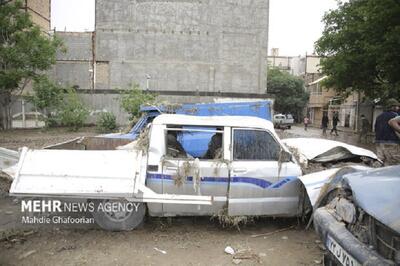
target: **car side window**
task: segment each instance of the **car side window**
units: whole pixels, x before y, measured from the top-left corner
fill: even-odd
[[[178,128],[176,127],[168,128],[166,132],[166,156],[172,158],[197,158],[207,160],[221,159],[223,156],[223,135],[222,131],[216,128],[202,127],[196,127],[192,126],[190,127],[184,127]]]
[[[275,161],[279,160],[279,155],[281,147],[269,132],[260,130],[248,129],[234,129],[233,134],[233,160],[256,160],[271,161]]]

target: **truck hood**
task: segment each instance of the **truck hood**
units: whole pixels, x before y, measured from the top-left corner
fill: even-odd
[[[293,153],[297,153],[301,164],[302,163],[309,161],[324,163],[329,162],[333,162],[341,160],[350,159],[358,157],[366,157],[375,160],[379,160],[375,153],[366,149],[351,145],[341,142],[331,140],[315,138],[289,138],[281,140]]]
[[[394,166],[368,170],[345,175],[343,176],[344,181],[351,188],[355,204],[377,220],[384,224],[398,233],[400,233],[400,165]]]

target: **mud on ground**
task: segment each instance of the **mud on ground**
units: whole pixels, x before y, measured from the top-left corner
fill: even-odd
[[[64,128],[38,129],[24,129],[14,130],[0,131],[0,147],[16,150],[20,148],[25,146],[31,148],[41,148],[45,146],[62,142],[68,140],[83,136],[94,136],[99,134],[94,127],[85,127],[75,132]]]
[[[145,225],[141,228],[128,232],[109,232],[101,230],[41,230],[28,236],[19,236],[0,242],[0,265],[165,265],[232,265],[238,263],[242,265],[312,265],[319,264],[321,260],[321,253],[318,240],[313,231],[305,231],[303,226],[296,227],[296,220],[290,219],[260,219],[254,224],[248,225],[240,231],[233,229],[223,229],[215,222],[205,218],[174,218],[168,219],[148,218]],[[235,259],[234,255],[225,254],[224,249],[230,245],[234,250],[246,255]],[[252,235],[273,232],[293,225],[294,228],[267,236],[252,237]]]

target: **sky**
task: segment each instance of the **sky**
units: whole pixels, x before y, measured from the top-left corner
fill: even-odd
[[[270,0],[269,42],[269,50],[272,48],[279,48],[279,55],[291,56],[304,55],[305,53],[310,54],[314,52],[314,42],[318,40],[322,33],[324,25],[321,21],[325,12],[329,11],[331,9],[335,9],[337,5],[335,0]]]
[[[57,31],[94,31],[95,13],[95,0],[51,0],[51,27],[52,29],[56,28]]]
[[[309,54],[313,53],[314,49],[313,47],[314,43],[321,35],[323,28],[322,18],[325,12],[337,8],[336,0],[270,0],[269,37],[269,49],[268,54],[272,48],[279,48],[279,55],[286,56],[295,56]],[[95,0],[52,0],[51,13],[51,27],[59,31],[90,31],[94,30],[95,10]]]

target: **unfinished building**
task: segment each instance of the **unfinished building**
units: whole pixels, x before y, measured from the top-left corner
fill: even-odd
[[[55,71],[56,80],[62,84],[79,88],[83,99],[93,109],[106,109],[115,113],[120,121],[123,117],[116,96],[119,89],[127,89],[132,84],[139,84],[141,88],[154,92],[171,102],[183,102],[206,101],[216,97],[257,98],[265,98],[267,57],[269,1],[264,0],[96,0],[96,14],[95,31],[82,33],[66,32],[56,32],[64,40],[69,52],[59,55]]]

